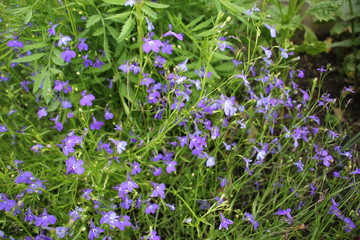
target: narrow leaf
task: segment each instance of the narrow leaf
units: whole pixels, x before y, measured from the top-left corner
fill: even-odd
[[[124,40],[130,33],[132,29],[133,24],[133,20],[132,17],[129,17],[123,26],[121,31],[120,34],[116,40],[118,43]]]
[[[89,18],[86,24],[86,28],[88,28],[95,24],[96,23],[100,20],[100,15],[94,15],[90,17]]]
[[[34,54],[29,56],[21,57],[23,58],[14,59],[10,62],[14,63],[18,63],[27,62],[34,61],[41,58],[42,57],[48,54],[46,53],[36,53],[38,54]]]
[[[145,4],[150,7],[158,9],[162,9],[170,7],[168,6],[170,5],[163,4],[152,2],[145,1]]]

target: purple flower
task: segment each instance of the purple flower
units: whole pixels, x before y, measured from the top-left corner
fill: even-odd
[[[132,168],[132,175],[135,175],[141,172],[142,170],[139,163],[135,161],[131,164]]]
[[[19,48],[23,48],[24,44],[20,41],[18,41],[18,37],[14,37],[14,40],[12,40],[8,41],[7,46],[10,47]]]
[[[100,69],[104,64],[102,61],[101,62],[97,56],[95,62],[93,65],[93,67],[99,68]]]
[[[144,38],[143,41],[145,42],[142,47],[144,51],[144,52],[149,53],[151,51],[158,53],[161,47],[164,45],[161,41],[162,40],[155,40],[148,38]]]
[[[347,232],[347,233],[351,231],[352,229],[356,228],[356,226],[354,222],[349,218],[343,218],[343,220],[347,225],[343,227],[343,228],[347,229],[344,231]]]
[[[52,215],[48,215],[47,213],[47,209],[45,207],[43,214],[41,216],[37,217],[36,216],[35,225],[37,226],[46,227],[50,224],[55,224],[56,222],[56,217]]]
[[[0,132],[7,132],[8,130],[8,128],[4,125],[0,125]]]
[[[113,119],[114,116],[113,113],[110,112],[110,109],[106,109],[105,111],[104,118],[107,120]]]
[[[175,165],[176,167],[177,163],[176,161],[172,161],[168,163],[166,167],[166,171],[169,173],[176,171]]]
[[[234,224],[232,223],[234,222],[230,220],[225,218],[222,213],[219,213],[221,218],[221,222],[219,226],[219,230],[222,228],[226,228],[228,231],[228,225]]]
[[[126,0],[124,6],[131,6],[131,7],[135,5],[136,1],[137,0]]]
[[[89,59],[88,58],[88,54],[85,55],[81,57],[85,60],[84,61],[83,63],[85,68],[89,68],[88,67],[93,65],[93,62]]]
[[[221,187],[225,187],[227,184],[227,180],[228,179],[219,177],[217,178],[221,181],[220,184]]]
[[[90,129],[93,130],[100,130],[102,125],[104,125],[104,122],[100,121],[97,121],[95,117],[93,115],[92,119],[93,117],[93,121],[91,125],[90,124]]]
[[[68,100],[63,100],[62,102],[61,100],[62,106],[65,110],[66,109],[72,108],[72,105],[70,101]]]
[[[151,204],[149,203],[145,209],[145,213],[148,214],[155,214],[157,209],[160,207],[156,204]]]
[[[156,197],[160,196],[163,199],[165,199],[165,191],[166,187],[165,184],[161,183],[161,184],[151,182],[151,183],[154,188],[151,195],[149,196],[152,197]]]
[[[40,151],[39,150],[43,148],[43,145],[39,144],[34,144],[36,145],[33,145],[30,149],[34,152],[36,153]]]
[[[145,18],[145,19],[147,23],[147,28],[149,32],[153,31],[155,29],[153,25],[150,20],[146,17]]]
[[[301,160],[298,161],[293,164],[296,165],[298,168],[298,172],[302,172],[304,170],[304,166],[302,162],[301,161]]]
[[[67,46],[69,41],[72,41],[71,37],[67,36],[63,36],[60,32],[60,38],[58,42],[58,46],[62,46],[63,45]]]
[[[109,140],[112,141],[114,143],[118,154],[120,154],[127,149],[126,148],[126,147],[128,143],[125,141],[120,141],[112,139]]]
[[[206,167],[213,167],[215,164],[215,158],[210,156],[209,156],[206,162]]]
[[[64,61],[69,63],[71,60],[71,59],[76,57],[76,53],[68,48],[66,50],[61,53],[61,56]]]
[[[270,30],[270,34],[272,38],[275,38],[276,36],[276,29],[274,27],[267,24],[264,24],[266,28],[268,28]]]
[[[13,208],[16,204],[16,201],[14,200],[9,200],[5,194],[1,193],[0,196],[0,211],[3,210],[6,212],[10,212],[12,207]]]
[[[351,175],[356,174],[360,174],[360,169],[358,168],[357,167],[354,171],[350,172]]]
[[[32,207],[29,207],[25,214],[25,216],[24,221],[28,221],[31,225],[33,221],[36,220],[37,217],[32,213],[31,208]]]
[[[54,37],[56,34],[55,29],[58,25],[59,24],[52,25],[51,21],[49,25],[52,26],[46,31],[49,33],[49,37],[53,35]]]
[[[222,94],[220,97],[222,99],[217,101],[221,104],[222,104],[222,109],[223,109],[226,116],[233,116],[237,111],[238,110],[236,106],[234,106],[235,104],[235,97],[233,97],[229,98]]]
[[[88,239],[93,240],[95,238],[99,238],[99,235],[105,231],[102,228],[98,227],[96,227],[94,223],[91,220],[89,235],[88,234]]]
[[[77,45],[77,47],[79,50],[80,51],[84,50],[87,51],[88,51],[88,46],[85,42],[86,38],[84,39],[77,39],[81,42]]]
[[[67,174],[83,174],[85,170],[82,166],[84,164],[83,160],[79,160],[77,161],[75,157],[70,157],[67,161],[66,159]]]
[[[286,215],[287,217],[287,219],[281,219],[284,221],[290,224],[293,220],[293,219],[290,213],[292,210],[289,208],[285,210],[279,209],[278,210],[274,215],[281,215],[279,216]]]
[[[254,220],[254,218],[252,214],[246,212],[244,215],[245,215],[244,219],[242,220],[247,220],[251,222],[249,223],[252,223],[255,231],[258,227],[259,225],[259,223],[258,222]]]
[[[331,204],[330,211],[327,213],[332,214],[334,214],[339,217],[341,216],[341,213],[339,209],[338,210],[338,206],[341,205],[335,201],[333,197],[331,200],[332,202],[332,206]]]
[[[64,227],[56,227],[55,230],[57,238],[61,239],[62,238],[63,238],[67,235],[68,231],[70,228]]]
[[[132,225],[129,220],[130,220],[130,217],[126,215],[122,216],[121,218],[113,211],[109,211],[108,213],[104,213],[103,217],[100,220],[100,224],[106,223],[110,225],[112,227],[117,227],[122,231],[124,231],[126,226],[130,226]]]
[[[95,98],[94,95],[90,94],[86,95],[86,90],[81,93],[83,97],[80,101],[80,105],[82,106],[89,105],[87,106],[92,106],[92,101],[96,99]]]
[[[181,33],[176,33],[172,31],[172,26],[170,23],[168,26],[170,30],[171,31],[166,32],[164,35],[163,33],[163,37],[166,37],[171,35],[172,36],[176,37],[178,40],[183,41],[183,37]]]
[[[74,210],[69,212],[69,214],[68,215],[74,220],[80,219],[81,215],[82,214],[80,213],[85,211],[81,208],[77,206],[76,206]]]

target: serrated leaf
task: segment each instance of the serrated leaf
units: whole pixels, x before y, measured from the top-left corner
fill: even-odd
[[[42,97],[43,97],[47,105],[49,103],[52,97],[52,91],[51,87],[52,87],[50,76],[51,75],[46,75],[43,83],[42,93]]]
[[[115,40],[119,43],[125,39],[130,33],[132,29],[133,24],[133,20],[132,17],[129,17],[123,26],[121,31],[117,39]]]
[[[304,41],[308,43],[314,42],[318,41],[316,34],[312,31],[313,30],[305,25],[303,26],[305,30],[304,37]]]
[[[30,21],[32,17],[32,12],[33,14],[32,9],[30,9],[26,14],[24,22],[24,24],[28,24]]]
[[[104,27],[101,27],[96,30],[95,31],[92,35],[93,36],[98,36],[104,34]]]
[[[151,17],[153,19],[157,19],[157,15],[156,12],[155,12],[151,9],[148,7],[144,5],[141,9],[142,12],[149,17]]]
[[[108,61],[109,62],[110,62],[110,58],[111,52],[109,48],[107,36],[106,38],[106,34],[105,36],[104,34],[103,45],[105,56]]]
[[[57,110],[58,106],[59,108],[60,102],[61,101],[57,100],[55,102],[54,100],[46,110],[48,112],[52,112],[56,110]]]
[[[15,63],[30,62],[39,59],[44,56],[48,54],[46,53],[36,53],[38,54],[33,54],[29,56],[22,57],[22,58],[14,59],[10,62]]]
[[[145,4],[150,7],[158,9],[162,9],[170,7],[169,6],[169,5],[157,3],[155,2],[151,2],[145,1]]]
[[[235,4],[229,1],[225,0],[219,0],[223,5],[224,6],[230,11],[236,14],[240,14],[244,13],[247,9],[246,9],[242,7],[238,6]]]
[[[116,5],[124,5],[125,4],[125,0],[103,0],[103,2]]]
[[[112,37],[116,40],[118,36],[118,31],[114,28],[110,26],[107,26],[107,29]]]
[[[211,18],[201,23],[192,29],[192,31],[197,31],[207,27],[209,27],[212,22],[212,19]]]
[[[128,12],[124,12],[119,14],[117,14],[104,18],[107,20],[122,20],[128,18],[131,14],[131,12],[130,11],[126,11]]]
[[[65,64],[64,60],[60,57],[61,55],[61,51],[58,49],[54,49],[53,51],[53,55],[51,57],[52,62],[56,64],[56,65],[63,66]]]
[[[62,71],[58,69],[54,68],[51,68],[49,69],[51,73],[55,75],[56,74],[62,74]]]
[[[200,22],[204,17],[204,15],[202,15],[198,17],[192,21],[187,25],[185,26],[188,28],[190,28],[194,26]]]
[[[33,94],[34,93],[36,93],[40,87],[43,82],[44,82],[46,78],[50,79],[51,73],[48,71],[44,69],[45,70],[43,70],[33,78],[34,80]]]
[[[305,53],[312,55],[310,56],[314,56],[321,53],[326,51],[326,44],[327,43],[318,41],[318,42],[309,43],[307,44],[303,44],[299,46],[295,47],[295,51],[298,52],[307,52]]]
[[[88,18],[86,25],[86,28],[88,28],[95,24],[96,23],[101,19],[100,15],[94,15],[90,17],[89,16],[89,20]]]
[[[327,21],[335,19],[336,13],[339,9],[341,5],[341,2],[339,1],[323,1],[325,2],[320,2],[311,7],[310,8],[308,12],[313,15],[316,20],[321,21]]]

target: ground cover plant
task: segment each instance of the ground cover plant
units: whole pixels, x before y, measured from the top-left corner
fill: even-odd
[[[350,137],[347,128],[334,113],[334,108],[345,108],[345,100],[355,89],[348,85],[338,100],[319,90],[332,66],[318,68],[318,77],[311,79],[304,78],[306,69],[297,69],[297,47],[289,40],[287,30],[277,26],[268,14],[266,1],[257,6],[253,1],[241,3],[225,0],[203,1],[165,1],[113,0],[61,1],[6,1],[2,3],[0,85],[1,94],[0,135],[1,162],[0,203],[0,238],[15,239],[331,239],[352,239],[360,234],[358,229],[360,209],[358,152],[344,145]],[[304,81],[311,87],[302,89]]]

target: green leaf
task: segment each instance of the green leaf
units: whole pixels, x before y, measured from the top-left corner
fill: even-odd
[[[57,65],[61,66],[65,65],[65,63],[63,59],[61,57],[61,51],[58,49],[53,49],[53,53],[51,57],[52,62]]]
[[[117,14],[104,18],[107,20],[123,20],[128,18],[131,14],[131,12],[130,11],[126,11],[128,12],[124,12],[119,14]]]
[[[101,28],[96,29],[94,33],[93,32],[92,36],[98,36],[104,34],[104,32],[105,28],[103,27],[99,27]]]
[[[32,12],[33,14],[32,9],[30,9],[26,14],[24,22],[24,24],[28,24],[30,21],[32,17]]]
[[[305,53],[312,55],[310,56],[314,56],[321,53],[326,51],[326,44],[327,43],[318,41],[319,42],[307,43],[306,43],[296,47],[295,50],[297,53],[302,52],[307,52]]]
[[[330,46],[331,48],[336,47],[347,47],[356,46],[360,45],[360,37],[358,37],[353,41],[352,39],[348,39],[341,41],[333,43]]]
[[[14,59],[10,62],[15,63],[30,62],[39,59],[44,56],[48,54],[46,53],[36,53],[38,54],[33,54],[29,56],[22,57],[22,58]]]
[[[187,28],[191,28],[199,23],[204,17],[204,15],[202,15],[198,17],[192,21],[187,25],[186,26]]]
[[[42,43],[38,43],[27,45],[25,45],[22,49],[23,52],[26,52],[30,50],[36,49],[40,49],[45,47],[49,45],[48,44],[41,42]]]
[[[43,83],[42,93],[42,97],[43,97],[47,105],[50,101],[53,96],[52,91],[52,85],[50,77],[50,75],[46,75]]]
[[[99,15],[94,15],[90,17],[89,17],[88,21],[87,19],[86,28],[92,27],[91,26],[98,22],[101,18],[101,16]]]
[[[116,5],[124,5],[126,0],[103,0],[103,2]]]
[[[152,2],[145,1],[145,4],[150,7],[158,9],[162,9],[170,7],[168,6],[170,5],[163,4]]]
[[[310,43],[318,41],[316,34],[312,31],[313,30],[305,25],[303,26],[305,30],[304,37],[304,41],[308,43]]]
[[[115,40],[119,43],[125,39],[130,33],[132,29],[133,24],[133,20],[132,17],[129,17],[123,26],[121,31],[117,39]]]
[[[236,14],[241,14],[245,12],[246,10],[245,8],[238,6],[235,4],[229,1],[225,0],[219,0],[225,7],[225,8],[231,12],[235,13]]]
[[[197,31],[204,28],[209,27],[212,22],[212,19],[211,18],[201,23],[192,29],[192,31]]]
[[[107,26],[107,29],[112,37],[116,40],[118,36],[118,32],[115,28],[111,26]]]
[[[341,1],[323,1],[325,2],[320,2],[309,8],[308,13],[312,14],[316,20],[321,21],[325,21],[334,20],[337,12],[341,6]]]
[[[157,19],[157,15],[156,12],[153,11],[153,10],[146,6],[143,6],[141,9],[142,12],[146,15],[152,18],[153,19]]]

